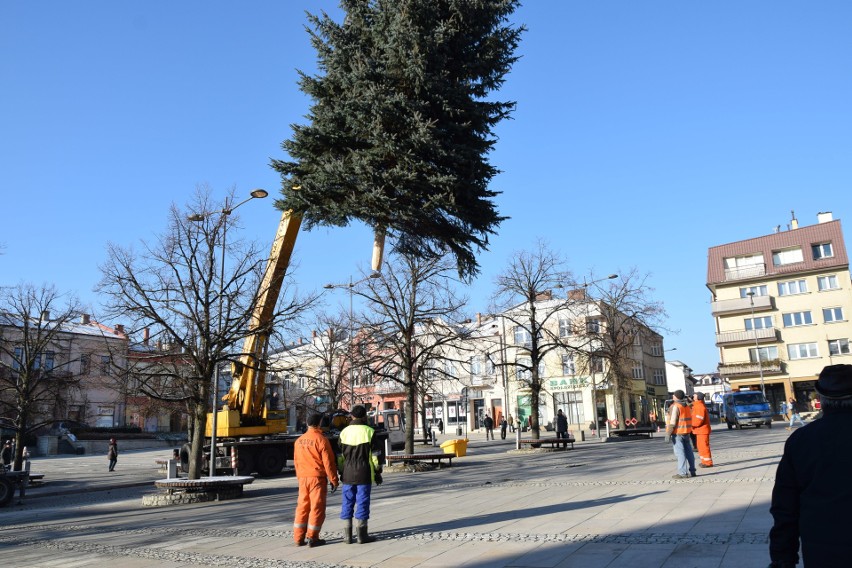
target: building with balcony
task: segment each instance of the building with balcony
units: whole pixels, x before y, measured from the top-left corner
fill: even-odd
[[[714,319],[719,359],[718,375],[735,390],[764,390],[776,411],[780,411],[781,403],[793,395],[802,402],[813,398],[815,382],[821,369],[828,364],[852,362],[848,338],[852,337],[852,288],[847,254],[840,221],[834,220],[831,213],[818,213],[816,225],[800,227],[794,217],[786,231],[778,229],[772,234],[712,247],[708,253],[707,286],[711,293],[711,313]]]

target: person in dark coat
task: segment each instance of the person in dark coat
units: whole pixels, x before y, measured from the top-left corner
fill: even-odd
[[[117,443],[115,438],[111,438],[109,442],[108,449],[108,454],[109,466],[108,471],[112,472],[117,464],[118,450]]]
[[[2,451],[2,463],[4,468],[9,469],[12,459],[12,455],[13,451],[12,444],[11,440],[7,440],[4,445]]]
[[[568,438],[568,425],[567,418],[563,412],[560,408],[557,413],[556,420],[556,432],[557,438]]]
[[[505,417],[501,417],[500,425],[501,439],[505,439],[507,431],[508,423]]]
[[[852,389],[852,364],[828,365],[820,373],[816,388],[819,395],[824,416],[793,432],[785,443],[784,452],[777,468],[770,509],[774,522],[769,534],[769,549],[772,568],[795,568],[799,558],[799,542],[804,566],[826,568],[849,566],[852,558],[852,522],[848,514],[852,507],[852,484],[848,481],[852,466]]]

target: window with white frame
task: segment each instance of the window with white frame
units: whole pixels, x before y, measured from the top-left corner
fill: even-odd
[[[572,376],[576,374],[576,367],[573,352],[568,354],[563,354],[561,360],[562,358],[562,372],[563,376]]]
[[[554,394],[554,401],[557,409],[562,409],[567,419],[569,424],[585,424],[584,407],[582,397],[582,392],[577,391],[571,392],[559,392]]]
[[[652,344],[651,347],[651,355],[654,356],[662,356],[663,354],[663,350],[661,345],[659,344]]]
[[[746,298],[752,295],[755,296],[768,296],[768,289],[766,285],[758,285],[760,286],[741,287],[739,290],[740,294],[740,298]]]
[[[529,346],[532,344],[530,331],[522,326],[515,326],[513,336],[514,334],[514,344],[517,345]]]
[[[53,370],[55,363],[55,353],[50,351],[44,353],[44,369],[48,371]]]
[[[810,311],[803,311],[801,312],[794,312],[783,314],[782,316],[784,327],[794,327],[806,325],[810,325],[813,323],[812,316]]]
[[[449,360],[444,360],[444,371],[447,376],[452,377],[457,377],[457,371],[454,363]]]
[[[589,361],[590,371],[593,372],[603,372],[603,359],[600,357],[592,356]]]
[[[663,369],[655,369],[653,372],[653,379],[655,385],[666,385],[666,380],[665,373]]]
[[[803,294],[808,292],[806,279],[798,279],[778,283],[778,292],[779,296],[786,296],[790,295]]]
[[[644,371],[643,367],[639,364],[633,366],[632,371],[632,375],[633,379],[643,379],[644,377]]]
[[[749,331],[757,329],[768,329],[773,327],[772,316],[761,316],[763,317],[747,318],[745,320],[745,330]]]
[[[825,308],[822,310],[825,323],[832,323],[837,322],[844,321],[843,311],[842,307],[833,307],[831,308]]]
[[[826,258],[830,258],[834,256],[831,242],[827,243],[823,243],[813,244],[812,247],[813,259],[818,260]]]
[[[516,361],[516,380],[522,380],[527,381],[531,379],[532,375],[530,370],[531,364],[531,359],[527,358],[518,358]]]
[[[803,255],[801,247],[793,247],[786,249],[772,252],[773,266],[781,266],[803,262]]]
[[[100,370],[103,375],[110,375],[110,366],[111,360],[110,356],[106,355],[101,355],[101,361]]]
[[[559,330],[559,337],[567,337],[573,335],[572,322],[569,318],[561,318],[558,320]]]
[[[829,353],[832,356],[846,354],[850,353],[849,343],[849,339],[837,339],[828,341]]]
[[[839,288],[838,280],[836,275],[817,276],[818,290],[822,291],[825,290],[834,290]]]
[[[788,359],[793,360],[811,358],[819,357],[817,343],[802,343],[800,344],[791,344],[787,346],[788,354]]]
[[[755,363],[759,361],[766,361],[778,359],[778,353],[777,346],[765,346],[758,349],[754,348],[749,349],[749,358],[750,362]]]
[[[490,357],[486,357],[485,364],[485,370],[487,375],[491,376],[495,375],[496,371],[496,366],[493,359]]]
[[[12,369],[16,371],[22,369],[23,353],[23,347],[14,347],[14,357],[12,363]]]
[[[483,372],[482,360],[480,356],[473,356],[469,358],[470,371],[472,376],[481,376]]]

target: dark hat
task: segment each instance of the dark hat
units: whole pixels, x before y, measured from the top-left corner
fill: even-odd
[[[366,409],[361,405],[357,405],[352,408],[351,412],[352,416],[358,419],[363,419],[366,415]]]
[[[702,392],[695,392],[694,396],[695,396],[696,399],[701,400],[703,401],[705,398],[705,394]]]
[[[821,396],[832,399],[839,399],[852,397],[852,365],[846,364],[837,364],[824,367],[819,376],[816,386],[816,390]]]
[[[674,391],[673,394],[674,398],[678,399],[679,400],[684,400],[686,395],[685,394],[683,390],[677,389],[679,390]]]

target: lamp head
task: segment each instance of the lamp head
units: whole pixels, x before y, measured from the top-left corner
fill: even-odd
[[[266,190],[260,189],[254,189],[250,194],[252,198],[265,198],[268,196],[268,192]]]

